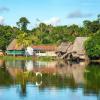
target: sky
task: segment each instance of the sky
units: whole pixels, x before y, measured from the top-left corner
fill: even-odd
[[[17,21],[18,21],[20,17],[24,17],[28,18],[28,19],[31,23],[30,22],[30,27],[32,28],[38,25],[38,23],[43,22],[47,24],[51,24],[56,26],[57,25],[68,25],[75,24],[82,25],[82,22],[85,20],[94,20],[96,19],[98,14],[100,14],[100,0],[0,0],[0,24],[3,24],[8,25],[15,26]]]

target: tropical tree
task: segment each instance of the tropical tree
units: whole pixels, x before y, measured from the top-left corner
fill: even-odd
[[[100,32],[99,30],[96,34],[88,39],[85,44],[85,48],[88,56],[92,59],[96,59],[100,58]]]
[[[83,23],[85,30],[88,34],[91,33],[91,34],[96,33],[99,29],[100,31],[100,24],[98,18],[97,20],[91,21],[85,20]]]
[[[20,32],[18,36],[17,37],[17,41],[18,45],[23,45],[24,48],[25,46],[25,48],[31,45],[32,43],[32,36],[30,35],[26,35],[28,34],[24,32]]]
[[[5,50],[6,50],[6,48],[11,41],[15,38],[17,34],[12,27],[8,26],[2,26],[1,24],[0,29],[0,49]]]
[[[78,25],[72,24],[74,25],[69,26],[67,29],[67,33],[71,35],[76,36],[79,34],[79,29]]]
[[[100,23],[100,15],[99,13],[98,17],[99,25]]]
[[[16,23],[19,28],[23,31],[26,32],[27,30],[27,25],[30,23],[26,17],[21,17],[17,23]]]

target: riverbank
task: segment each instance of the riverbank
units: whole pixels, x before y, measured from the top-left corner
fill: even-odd
[[[39,57],[27,56],[29,57],[23,56],[0,56],[0,59],[3,60],[30,60],[37,61],[35,60],[42,61],[49,61],[58,60],[58,58],[56,57],[51,57],[47,56],[43,57]],[[98,60],[88,60],[87,62],[89,63],[93,63],[91,62],[96,63],[100,63],[100,59]],[[79,61],[82,62],[86,62],[86,61]]]
[[[100,59],[96,60],[90,60],[90,62],[96,63],[100,63]]]
[[[35,61],[33,60],[46,61],[51,61],[56,60],[56,57],[47,57],[49,56],[43,57],[39,57],[27,56],[29,57],[23,56],[0,56],[0,59],[5,60],[31,60]]]

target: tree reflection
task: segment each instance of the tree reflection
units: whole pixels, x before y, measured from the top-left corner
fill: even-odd
[[[82,63],[78,64],[79,63],[72,63],[70,64],[62,62],[57,63],[56,65],[51,68],[52,67],[42,67],[44,66],[37,68],[39,67],[32,68],[35,70],[26,70],[25,67],[21,68],[22,67],[6,67],[5,61],[1,68],[0,69],[0,87],[4,86],[6,87],[14,85],[18,85],[19,86],[18,93],[22,96],[26,96],[27,94],[27,85],[30,84],[34,85],[39,88],[40,91],[44,90],[46,88],[50,88],[61,89],[68,88],[74,90],[79,89],[77,88],[82,88],[84,90],[84,94],[87,95],[92,93],[93,94],[99,95],[100,91],[100,71],[99,64],[91,64],[86,67],[86,64]],[[37,77],[36,72],[39,71],[43,74],[41,75],[43,76],[39,75]],[[24,61],[22,62],[23,64],[21,65],[24,65]],[[36,70],[34,69],[36,68]]]
[[[91,63],[93,64],[88,65],[88,67],[86,67],[86,70],[84,76],[86,81],[85,84],[85,89],[84,87],[85,94],[93,93],[94,94],[99,94],[100,90],[100,65],[95,63],[96,64]]]

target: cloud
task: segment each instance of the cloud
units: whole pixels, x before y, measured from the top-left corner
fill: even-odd
[[[3,25],[5,20],[4,17],[0,16],[0,25]]]
[[[59,24],[61,21],[62,20],[58,17],[54,17],[48,20],[42,22],[46,24],[48,25],[52,25],[55,26]]]
[[[7,12],[10,10],[9,8],[5,7],[0,7],[0,13]]]
[[[71,13],[66,17],[71,18],[84,18],[91,17],[93,15],[90,13],[84,13],[80,11],[75,11]]]

